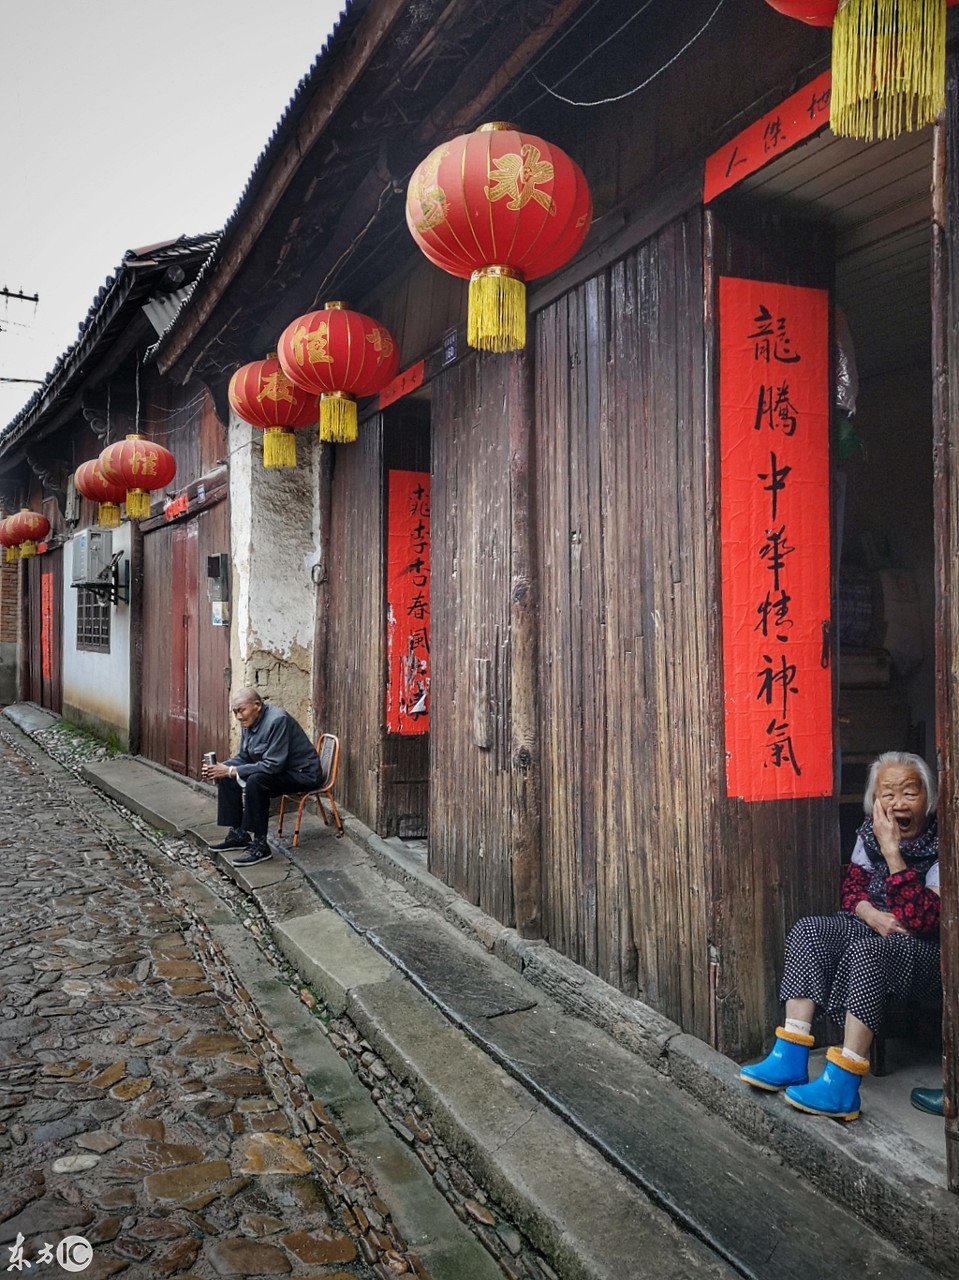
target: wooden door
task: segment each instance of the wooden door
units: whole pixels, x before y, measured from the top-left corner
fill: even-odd
[[[197,579],[196,564],[198,524],[195,520],[175,525],[171,531],[170,600],[170,687],[167,762],[171,768],[183,773],[187,773],[190,754],[191,722],[195,725],[198,689],[195,656],[198,602],[196,598]]]
[[[397,835],[404,838],[425,838],[428,832],[428,805],[430,733],[393,732],[384,705],[383,716],[385,726],[376,830],[385,835]],[[419,498],[429,512],[430,447],[429,406],[425,401],[404,400],[384,413],[383,453],[385,510],[384,528],[387,545],[383,548],[384,562],[389,563],[389,544],[395,513],[390,512],[390,476],[393,471],[422,476],[425,493]],[[416,616],[416,628],[426,634],[419,651],[429,656],[429,591],[427,587],[424,605]],[[387,601],[384,606],[384,629],[386,633],[387,662],[392,666]],[[416,523],[421,526],[424,517],[419,515]]]
[[[30,559],[27,571],[29,636],[25,691],[28,699],[58,714],[62,711],[62,552],[58,549]]]
[[[229,550],[227,503],[220,503],[188,520],[150,530],[143,539],[143,566],[141,746],[142,754],[178,772],[198,778],[202,754],[209,749],[226,756],[229,744],[229,625],[214,625],[213,611],[207,592],[206,558]]]

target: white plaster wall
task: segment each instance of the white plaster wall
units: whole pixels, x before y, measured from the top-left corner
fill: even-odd
[[[296,432],[298,463],[295,469],[265,469],[262,463],[262,434],[231,414],[229,432],[232,574],[232,610],[231,653],[234,689],[251,684],[268,700],[289,710],[311,735],[316,732],[311,705],[313,644],[316,591],[313,571],[320,561],[318,493],[319,451],[316,427]]]
[[[72,540],[64,545],[63,634],[63,700],[65,718],[90,726],[105,735],[114,730],[124,747],[129,744],[130,714],[130,658],[131,636],[129,605],[122,603],[112,607],[110,652],[106,654],[76,649],[77,590],[72,587],[73,546]],[[113,530],[113,552],[122,551],[128,565],[131,545],[131,526],[127,523]]]

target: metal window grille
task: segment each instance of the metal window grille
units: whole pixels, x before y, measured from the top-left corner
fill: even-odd
[[[111,629],[111,605],[109,599],[102,598],[96,593],[80,588],[77,593],[77,636],[76,641],[78,649],[109,653],[110,649]]]

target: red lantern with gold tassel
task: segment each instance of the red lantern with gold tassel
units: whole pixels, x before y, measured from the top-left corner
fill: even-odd
[[[100,469],[108,483],[122,486],[125,492],[127,516],[132,519],[148,518],[151,510],[150,492],[168,487],[176,473],[176,464],[172,454],[162,446],[139,434],[130,434],[122,441],[107,446],[99,456]]]
[[[835,135],[868,140],[896,137],[904,131],[920,129],[933,122],[945,107],[945,11],[959,0],[765,0],[776,11],[813,25],[833,26],[830,125]]]
[[[20,512],[9,518],[8,525],[9,532],[13,539],[14,545],[18,545],[20,558],[27,558],[35,556],[37,552],[37,545],[50,533],[50,521],[43,515],[24,507]]]
[[[346,308],[342,302],[327,302],[322,309],[305,314],[288,325],[279,338],[277,356],[284,373],[300,388],[320,397],[319,422],[320,439],[327,442],[348,443],[355,441],[358,433],[356,399],[376,394],[395,378],[399,365],[399,350],[390,332],[370,316]]]
[[[451,274],[470,280],[468,309],[467,342],[477,349],[501,352],[523,349],[526,339],[526,307],[525,282],[552,273],[576,255],[586,237],[592,218],[592,201],[586,180],[579,166],[560,149],[534,135],[522,133],[509,124],[492,123],[435,148],[414,171],[407,191],[406,216],[410,232],[428,259]]]
[[[111,528],[119,527],[121,520],[120,505],[125,500],[126,492],[122,484],[108,481],[101,468],[99,458],[82,463],[77,469],[74,476],[75,488],[83,497],[98,503],[98,523],[100,527]]]
[[[4,557],[6,564],[16,561],[18,557],[16,540],[11,523],[13,516],[0,519],[0,548],[4,548]]]
[[[274,352],[265,359],[252,362],[237,369],[230,381],[228,395],[230,405],[243,421],[264,432],[263,461],[266,468],[292,468],[296,466],[296,445],[294,431],[317,422],[318,397],[299,386],[285,374]]]
[[[786,16],[814,26],[832,26],[839,6],[839,0],[765,0],[771,7]]]

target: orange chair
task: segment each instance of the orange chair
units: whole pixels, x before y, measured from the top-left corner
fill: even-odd
[[[282,834],[286,800],[296,801],[298,806],[291,846],[297,847],[304,808],[309,799],[314,799],[326,825],[330,825],[330,817],[321,799],[325,796],[330,806],[333,820],[337,828],[337,839],[344,835],[343,824],[333,794],[337,774],[340,746],[339,740],[334,734],[324,733],[317,739],[316,750],[320,758],[323,781],[320,786],[312,790],[281,796],[277,832],[278,837]]]

